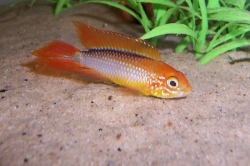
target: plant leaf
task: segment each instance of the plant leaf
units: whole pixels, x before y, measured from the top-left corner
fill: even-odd
[[[166,7],[162,5],[158,4],[153,4],[154,19],[154,27],[156,27],[162,24],[159,23],[161,23],[161,19],[166,12]]]
[[[182,53],[184,49],[188,46],[189,43],[191,43],[191,37],[190,36],[186,36],[186,37],[182,39],[182,40],[175,49],[175,52],[180,53]]]
[[[141,16],[142,21],[139,23],[141,23],[143,27],[150,27],[151,25],[151,23],[147,16],[141,3],[138,3],[139,12]],[[145,29],[146,32],[150,31],[148,30],[150,29]]]
[[[66,0],[59,0],[57,3],[55,10],[55,17],[59,16],[58,15],[61,11],[63,7],[66,3]]]
[[[209,0],[208,3],[207,8],[213,8],[220,7],[220,5],[219,0]]]
[[[225,3],[231,5],[238,7],[240,9],[244,9],[244,7],[246,0],[225,0]]]
[[[199,5],[201,12],[202,17],[201,24],[201,29],[198,34],[198,41],[196,45],[194,45],[196,52],[197,50],[200,54],[201,53],[205,50],[206,38],[208,31],[208,23],[207,14],[207,10],[205,2],[205,0],[197,0],[199,1]]]
[[[222,54],[230,50],[232,50],[236,48],[245,46],[250,45],[250,40],[242,39],[240,40],[235,40],[231,42],[224,44],[218,47],[217,47],[208,53],[202,58],[201,58],[199,62],[203,65],[207,63],[221,54]]]
[[[145,31],[149,31],[148,27],[143,24],[142,20],[137,13],[136,13],[132,10],[116,2],[109,1],[105,0],[87,0],[89,1],[85,1],[77,5],[77,6],[82,4],[89,3],[99,3],[111,6],[119,9],[125,11],[131,15],[140,22],[141,25],[143,25]]]
[[[138,6],[138,4],[136,0],[125,0],[126,4],[137,12],[139,13]]]
[[[214,48],[215,47],[224,42],[226,42],[231,39],[233,39],[240,35],[244,34],[250,31],[250,25],[248,24],[239,24],[242,22],[233,22],[225,24],[222,28],[217,31],[217,32],[213,37],[213,38],[209,44],[209,46],[207,48],[206,52],[208,52]],[[232,26],[236,26],[238,27],[235,31],[225,35],[222,35],[221,33],[227,28],[231,26],[232,28]],[[221,35],[220,39],[219,37]]]
[[[234,8],[224,7],[219,7],[221,8],[216,8],[208,9],[208,18],[209,20],[224,21],[230,22],[235,21],[244,21],[250,23],[250,12],[246,10]]]
[[[196,39],[196,35],[195,35],[194,31],[187,26],[183,24],[173,23],[169,24],[167,24],[159,26],[153,29],[147,33],[142,36],[141,39],[147,39],[155,37],[162,35],[171,34],[178,34],[176,35],[182,34],[191,36]]]
[[[177,11],[177,8],[171,8],[169,9],[168,9],[160,19],[158,25],[163,25],[168,22],[169,18]]]
[[[137,2],[150,3],[159,4],[171,7],[176,7],[178,6],[174,3],[170,1],[162,0],[153,0],[155,1],[149,0],[137,0]]]

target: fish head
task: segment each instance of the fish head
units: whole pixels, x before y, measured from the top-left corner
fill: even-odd
[[[165,64],[164,65],[163,71],[161,68],[160,72],[155,72],[159,74],[155,74],[150,81],[150,85],[151,93],[149,93],[153,96],[161,98],[182,98],[188,96],[191,92],[191,90],[192,88],[187,79],[182,72],[176,70],[170,66],[169,66]]]

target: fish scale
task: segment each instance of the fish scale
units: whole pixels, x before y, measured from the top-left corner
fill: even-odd
[[[81,56],[78,56],[78,60],[80,64],[87,67],[97,71],[97,72],[111,80],[115,83],[119,84],[120,85],[132,88],[136,85],[139,85],[140,87],[144,85],[146,87],[148,83],[148,79],[152,71],[146,71],[145,69],[151,61],[149,58],[143,57],[142,56],[131,53],[126,53],[122,51],[108,50],[91,50],[87,51],[83,51]],[[139,64],[143,67],[138,67],[138,63]],[[152,66],[150,70],[153,70]]]

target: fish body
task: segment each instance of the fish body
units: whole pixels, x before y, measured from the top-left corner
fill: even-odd
[[[183,74],[160,60],[160,55],[157,49],[147,42],[140,39],[109,31],[104,31],[93,28],[80,22],[73,21],[74,25],[76,26],[79,37],[82,43],[88,50],[86,51],[81,51],[74,47],[66,43],[59,41],[52,42],[42,48],[32,52],[32,54],[36,56],[45,64],[54,68],[76,72],[85,75],[87,74],[93,77],[106,82],[111,82],[137,91],[147,96],[152,96],[162,98],[175,98],[187,96],[191,91],[191,87],[188,81]]]

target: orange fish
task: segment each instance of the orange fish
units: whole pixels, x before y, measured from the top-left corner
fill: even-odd
[[[96,29],[77,21],[73,21],[81,42],[88,51],[82,51],[66,43],[59,41],[54,41],[43,47],[32,52],[32,54],[38,57],[41,62],[53,68],[75,72],[85,75],[91,75],[91,77],[107,82],[111,82],[131,89],[139,92],[147,96],[152,96],[162,98],[175,98],[184,97],[191,93],[191,87],[188,81],[183,74],[160,60],[160,55],[157,49],[147,42],[137,38],[113,32]]]

